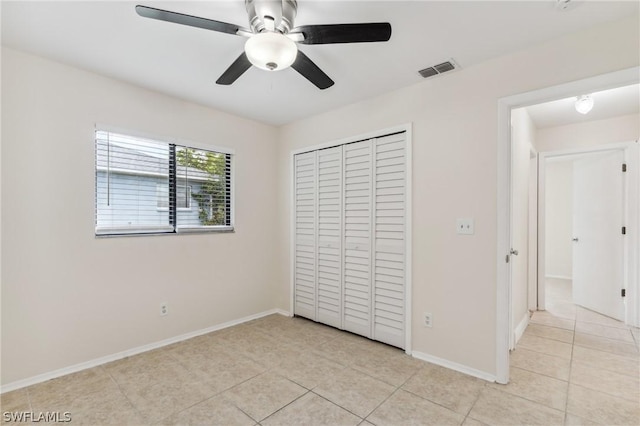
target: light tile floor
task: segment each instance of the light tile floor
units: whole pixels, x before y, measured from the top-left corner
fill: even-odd
[[[552,304],[547,312],[535,312],[531,323],[513,354],[510,385],[497,385],[409,357],[400,350],[305,320],[275,315],[2,395],[2,411],[71,412],[74,425],[128,424],[257,425],[433,425],[606,424],[640,424],[637,332],[609,319],[580,308]]]

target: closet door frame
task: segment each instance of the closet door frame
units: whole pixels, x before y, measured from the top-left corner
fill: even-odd
[[[412,123],[407,123],[401,125],[366,133],[290,151],[289,156],[289,178],[290,186],[289,190],[290,218],[289,223],[290,237],[289,246],[290,256],[289,260],[290,270],[290,306],[289,311],[290,315],[294,315],[295,299],[295,155],[315,150],[324,149],[364,140],[377,138],[394,133],[405,132],[406,146],[405,217],[406,221],[405,230],[405,263],[406,267],[405,290],[405,344],[404,349],[407,354],[412,354],[412,248]]]

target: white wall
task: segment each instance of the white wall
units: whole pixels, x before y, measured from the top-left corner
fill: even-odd
[[[512,229],[512,248],[518,250],[519,254],[511,257],[512,283],[512,332],[516,332],[518,325],[525,321],[528,314],[529,260],[529,245],[530,185],[530,178],[531,152],[535,151],[536,135],[536,128],[527,111],[523,108],[512,110],[512,143],[511,147],[512,163],[512,197],[511,201]]]
[[[409,122],[413,124],[413,325],[412,334],[414,350],[492,374],[496,370],[497,160],[497,103],[499,98],[639,65],[637,16],[552,41],[520,52],[422,82],[418,84],[290,124],[282,128],[279,155],[280,233],[280,259],[282,288],[278,307],[289,309],[289,300],[290,164],[290,152],[296,149]],[[475,235],[471,237],[455,235],[456,217],[475,217]],[[433,312],[434,328],[424,328],[420,319],[423,312]]]
[[[538,129],[537,136],[537,145],[540,152],[588,148],[609,143],[628,142],[636,140],[640,137],[640,115],[636,114],[632,114],[612,118],[573,124],[543,128]]]
[[[572,274],[572,173],[572,163],[568,161],[549,161],[546,167],[546,231],[545,268],[547,276],[571,278]],[[627,142],[640,139],[640,115],[632,114],[606,119],[537,129],[537,145],[540,151],[546,152],[588,148],[611,143]]]
[[[572,275],[573,225],[573,161],[547,161],[545,173],[545,272],[547,277],[572,279]]]
[[[276,228],[264,225],[277,223],[277,206],[273,193],[276,186],[276,128],[186,102],[23,53],[2,48],[2,319],[2,384],[8,383],[275,308],[281,298],[282,286],[276,287]],[[94,123],[100,123],[160,136],[173,137],[235,149],[235,233],[95,239],[94,234]],[[159,317],[159,304],[168,301],[170,315]]]

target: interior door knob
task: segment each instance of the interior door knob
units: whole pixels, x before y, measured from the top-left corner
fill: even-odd
[[[519,252],[517,251],[519,250],[511,249],[510,252],[511,255],[515,255],[517,256]]]
[[[573,243],[574,242],[578,242],[579,241],[578,237],[573,237],[575,238],[572,238]]]

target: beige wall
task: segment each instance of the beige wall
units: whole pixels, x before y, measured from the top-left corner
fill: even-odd
[[[547,161],[545,170],[545,272],[547,277],[572,278],[573,220],[573,161]]]
[[[632,114],[606,119],[586,122],[538,129],[537,138],[537,144],[540,152],[587,148],[609,143],[628,142],[636,140],[640,137],[640,115],[636,114]]]
[[[274,308],[290,309],[289,264],[290,150],[406,123],[413,123],[413,349],[485,372],[495,373],[496,315],[496,252],[497,100],[502,97],[638,65],[638,21],[634,18],[586,31],[310,118],[276,129],[8,49],[2,49],[2,384],[7,383]],[[236,149],[236,234],[95,239],[94,234],[94,164],[93,127],[96,122],[161,136],[169,136]],[[473,237],[455,235],[456,217],[474,217],[476,230]],[[419,319],[425,310],[434,314],[434,328],[423,328]],[[170,315],[161,318],[157,312],[161,301],[169,301]]]
[[[296,149],[409,122],[413,124],[413,325],[412,334],[414,350],[492,374],[496,372],[496,259],[497,135],[497,103],[499,98],[639,65],[638,23],[635,17],[548,42],[524,51],[422,82],[412,86],[287,125],[282,128],[279,155],[280,233],[280,281],[283,285],[278,307],[289,308],[289,222],[290,152]],[[475,236],[469,237],[455,235],[456,217],[475,217]],[[423,328],[421,318],[423,312],[433,312],[434,328]]]
[[[276,287],[275,229],[277,206],[273,194],[276,183],[276,128],[182,101],[53,62],[4,48],[2,52],[2,298],[2,384],[8,383],[275,308],[281,298],[282,286]],[[235,150],[235,233],[95,239],[94,234],[94,149],[93,134],[95,122],[160,136],[176,137],[200,143],[228,147]],[[159,317],[159,303],[168,301],[170,315]]]
[[[512,110],[512,144],[511,148],[512,162],[512,195],[511,204],[512,226],[512,247],[520,253],[511,257],[512,283],[512,332],[523,321],[528,312],[529,262],[529,251],[530,181],[530,173],[531,153],[535,152],[536,138],[536,128],[527,111],[523,108]]]

